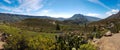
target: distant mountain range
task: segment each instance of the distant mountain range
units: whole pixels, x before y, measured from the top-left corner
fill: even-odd
[[[61,21],[69,21],[67,22],[71,21],[77,23],[79,22],[80,23],[88,22],[97,21],[101,19],[99,18],[87,16],[85,16],[81,14],[76,14],[74,15],[70,18],[55,18],[48,16],[36,16],[24,15],[12,14],[4,13],[0,13],[0,22],[14,22],[22,20],[29,18],[36,18],[45,19],[49,19]]]
[[[4,13],[0,13],[0,22],[14,22],[22,20],[29,18],[35,18],[46,19],[50,19],[62,21],[66,19],[64,18],[53,18],[49,16],[36,16],[24,15],[12,14]]]
[[[66,20],[63,21],[68,22],[69,22],[77,24],[82,24],[91,22],[101,20],[100,18],[95,17],[87,16],[80,14],[76,14],[74,15],[70,18],[69,18]]]
[[[71,20],[82,19],[80,20],[84,19],[88,21],[97,21],[101,19],[96,17],[87,16],[80,14],[76,14],[74,15],[70,18],[68,19]]]

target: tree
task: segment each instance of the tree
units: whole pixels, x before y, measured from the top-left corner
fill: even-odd
[[[60,25],[58,24],[56,24],[56,30],[60,30]]]

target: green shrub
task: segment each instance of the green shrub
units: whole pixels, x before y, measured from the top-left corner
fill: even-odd
[[[80,46],[79,50],[97,50],[97,49],[94,45],[87,43],[89,44],[85,44],[81,45]]]

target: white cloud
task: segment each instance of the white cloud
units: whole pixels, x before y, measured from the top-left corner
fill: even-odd
[[[67,18],[71,17],[73,15],[67,14],[50,14],[51,17],[60,18],[60,17]]]
[[[39,15],[48,16],[48,14],[53,10],[47,9],[45,9],[38,12],[36,12],[32,15]]]
[[[43,10],[40,12],[47,13],[51,11],[52,10]]]
[[[42,8],[43,7],[42,0],[18,0],[19,4],[19,5],[14,7],[10,7],[6,6],[1,3],[2,5],[1,4],[0,8],[8,11],[19,12],[28,13],[29,12],[36,11]],[[4,0],[8,2],[10,1],[8,0]]]
[[[10,4],[13,3],[9,0],[3,0],[6,2]]]
[[[8,11],[12,9],[5,6],[0,6],[0,9],[8,10]]]
[[[17,1],[21,4],[23,1],[24,0],[19,0]]]
[[[100,14],[94,13],[89,13],[85,15],[89,16],[98,17],[100,16]]]
[[[38,10],[43,7],[42,2],[41,4],[42,0],[19,0],[20,5],[15,9],[19,9],[22,10],[26,12],[34,11]]]
[[[111,8],[107,6],[103,3],[98,0],[88,0],[88,1],[93,3],[98,4],[108,9],[112,9]]]
[[[39,12],[34,13],[33,15],[42,16],[49,16],[57,18],[61,17],[66,18],[72,17],[73,14],[61,13],[57,13],[50,9],[46,9],[44,10],[43,10]]]
[[[107,12],[106,11],[107,16],[109,16],[113,14],[115,14],[119,12],[119,9],[113,9],[111,10]]]

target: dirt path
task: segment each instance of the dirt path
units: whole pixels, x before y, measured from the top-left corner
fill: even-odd
[[[103,37],[99,40],[98,45],[100,49],[101,50],[120,50],[120,33],[116,33],[118,34],[115,34],[109,37]]]
[[[1,38],[2,34],[0,32],[0,50],[1,50],[5,47],[2,46],[6,43],[1,41],[2,36]]]

